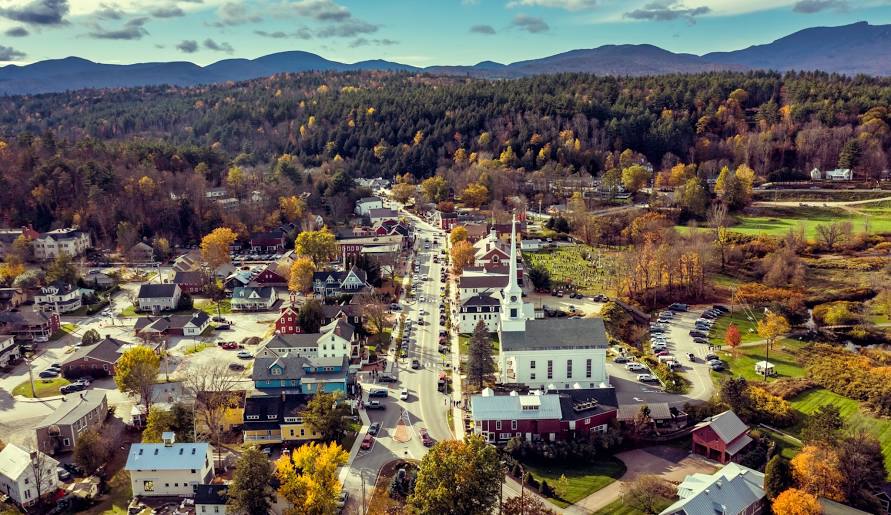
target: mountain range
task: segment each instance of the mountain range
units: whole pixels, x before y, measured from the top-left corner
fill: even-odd
[[[672,52],[652,45],[606,45],[591,49],[578,49],[546,57],[505,64],[484,61],[472,66],[434,66],[423,68],[378,59],[349,64],[330,60],[309,52],[291,51],[276,53],[253,59],[225,59],[203,67],[187,61],[143,63],[125,65],[103,64],[76,57],[42,61],[24,66],[10,65],[0,68],[0,95],[35,94],[93,88],[110,88],[167,84],[185,86],[252,79],[279,73],[309,71],[393,70],[486,78],[507,79],[539,74],[581,72],[603,75],[650,75],[728,70],[770,69],[775,70],[819,70],[850,75],[860,74],[891,76],[891,25],[871,25],[865,21],[843,26],[807,28],[769,43],[729,52],[715,52],[698,55]]]

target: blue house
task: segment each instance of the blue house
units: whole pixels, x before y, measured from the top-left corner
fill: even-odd
[[[346,356],[340,357],[322,358],[298,356],[290,356],[286,355],[277,357],[256,358],[251,376],[255,383],[255,388],[262,390],[267,389],[283,389],[297,393],[310,394],[320,391],[327,392],[341,391],[346,393],[349,374],[349,362]]]

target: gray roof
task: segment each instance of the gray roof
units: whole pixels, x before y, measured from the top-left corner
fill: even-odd
[[[492,275],[464,276],[463,275],[459,278],[458,287],[459,289],[470,288],[503,288],[507,286],[508,282],[508,275]]]
[[[681,499],[662,511],[660,515],[670,515],[677,514],[694,515],[724,513],[743,513],[748,507],[764,498],[764,474],[735,463],[729,463],[712,475],[698,473],[690,475],[678,486],[678,494]]]
[[[388,208],[375,208],[369,210],[368,215],[371,218],[378,218],[387,217],[398,218],[399,214],[398,212],[392,209]]]
[[[261,348],[286,349],[312,347],[316,347],[318,338],[322,335],[319,333],[301,333],[297,334],[276,334],[269,338],[266,342],[261,345]]]
[[[374,196],[369,196],[371,197],[366,197],[362,198],[357,201],[357,204],[367,203],[374,202],[382,202],[382,199],[378,197]]]
[[[49,414],[36,426],[37,429],[53,425],[69,425],[80,420],[91,411],[95,409],[102,404],[106,397],[105,392],[101,390],[89,389],[87,390],[67,395],[63,397],[61,402],[54,412]]]
[[[304,375],[303,365],[307,363],[307,359],[303,357],[293,357],[285,355],[284,357],[255,358],[252,373],[252,377],[253,381],[278,379],[282,380],[301,379]],[[284,370],[282,375],[273,375],[270,371],[270,367],[274,364],[281,365]]]
[[[131,445],[127,461],[124,470],[167,470],[202,469],[209,456],[209,443],[175,443],[169,447],[162,443],[135,443]]]
[[[273,287],[267,287],[234,287],[232,295],[232,299],[247,299],[251,300],[250,297],[252,293],[256,292],[260,299],[269,299],[275,296],[275,291]]]
[[[481,306],[496,306],[500,305],[500,300],[494,297],[489,293],[481,293],[468,298],[462,303],[462,307]]]
[[[617,418],[620,421],[633,421],[637,416],[643,406],[647,406],[650,410],[650,418],[657,420],[670,420],[672,417],[668,403],[663,403],[624,404],[619,406]]]
[[[154,284],[150,283],[141,285],[138,294],[138,298],[142,299],[157,298],[169,298],[173,297],[178,286],[174,283]]]
[[[558,318],[528,320],[525,325],[525,331],[506,332],[501,330],[500,335],[501,348],[506,351],[565,349],[600,348],[607,348],[608,344],[603,320],[599,318],[565,319]]]
[[[709,426],[726,444],[731,442],[748,431],[748,426],[743,422],[739,418],[733,411],[729,410],[705,419],[695,427],[698,428]]]
[[[471,408],[473,420],[534,420],[553,419],[558,420],[562,418],[560,399],[559,395],[551,394],[543,395],[474,395],[471,399]]]
[[[88,356],[91,359],[113,364],[121,357],[121,348],[131,343],[108,337],[106,337],[92,345],[79,347],[76,351],[63,361],[63,365],[74,362]]]

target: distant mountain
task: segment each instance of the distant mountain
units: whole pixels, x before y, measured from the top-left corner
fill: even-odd
[[[473,66],[434,66],[423,68],[377,59],[349,64],[329,60],[312,53],[301,51],[280,52],[253,59],[226,59],[204,67],[188,62],[165,62],[124,65],[101,64],[75,57],[44,61],[24,66],[11,65],[0,68],[0,95],[32,94],[89,88],[126,87],[167,84],[184,86],[263,77],[278,73],[308,71],[389,70],[503,79],[550,73],[581,72],[605,75],[650,75],[674,73],[692,73],[721,70],[767,69],[786,70],[820,70],[852,75],[860,73],[882,76],[891,76],[891,25],[870,25],[865,21],[844,26],[808,28],[770,43],[730,52],[713,52],[702,56],[671,52],[652,45],[605,45],[597,48],[573,50],[547,57],[504,64],[485,60]]]

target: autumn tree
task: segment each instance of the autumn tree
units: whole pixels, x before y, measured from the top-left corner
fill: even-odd
[[[445,199],[448,195],[448,185],[444,177],[440,176],[434,176],[428,178],[421,182],[420,189],[427,201],[435,203]]]
[[[364,294],[359,296],[357,304],[361,306],[362,316],[365,321],[365,326],[370,334],[383,335],[386,328],[389,326],[388,307],[383,298],[379,295],[372,295]]]
[[[153,405],[149,410],[146,418],[146,422],[142,434],[142,443],[158,443],[162,441],[162,434],[172,429],[175,423],[174,415],[171,410],[164,409]]]
[[[732,352],[736,353],[741,343],[741,335],[738,326],[732,323],[730,323],[727,327],[725,334],[725,344],[730,348]]]
[[[543,501],[536,497],[528,495],[518,496],[508,499],[502,503],[501,513],[510,514],[533,515],[556,515],[556,512],[550,509]]]
[[[77,282],[78,276],[78,271],[71,257],[65,253],[61,253],[48,265],[46,273],[46,279],[47,284],[51,284],[60,281],[64,283],[73,285]]]
[[[839,469],[839,456],[835,450],[823,446],[808,444],[791,461],[794,476],[801,489],[816,496],[823,497],[838,501],[845,501],[845,495],[843,490],[844,478]]]
[[[772,510],[775,515],[819,515],[823,513],[823,509],[815,496],[806,491],[794,488],[791,488],[784,491],[776,497],[772,505]]]
[[[291,506],[285,513],[289,515],[333,515],[337,510],[337,499],[342,486],[338,478],[337,469],[346,463],[349,455],[335,442],[328,444],[311,442],[297,448],[289,455],[284,455],[275,462],[275,474],[279,482],[278,492]]]
[[[81,346],[87,346],[92,345],[99,342],[101,339],[99,332],[95,329],[90,329],[85,331],[82,337],[81,342]]]
[[[147,414],[151,403],[151,394],[155,384],[160,367],[160,357],[148,346],[138,345],[131,347],[122,353],[115,365],[114,381],[121,392],[140,397],[140,402],[145,406]]]
[[[110,455],[111,449],[97,429],[88,429],[78,435],[74,449],[73,456],[74,462],[84,470],[88,475],[94,473],[98,468],[104,464]]]
[[[306,204],[304,200],[297,196],[279,197],[279,208],[284,219],[289,222],[294,222],[302,218],[306,212]]]
[[[268,457],[255,446],[249,446],[239,455],[227,493],[227,506],[237,513],[244,513],[248,515],[267,515],[275,498],[274,490],[271,485],[274,479],[274,471]]]
[[[305,231],[299,234],[295,243],[295,250],[298,255],[310,258],[317,268],[325,265],[337,256],[337,247],[335,235],[329,231],[327,227],[323,227],[320,231]]]
[[[467,379],[469,383],[477,385],[478,389],[482,389],[484,383],[495,371],[495,363],[492,352],[491,338],[487,327],[484,321],[480,319],[475,327],[469,343],[467,365]]]
[[[457,226],[452,228],[449,236],[451,245],[454,245],[458,242],[467,240],[468,236],[468,232],[465,227],[461,226]]]
[[[447,440],[437,442],[421,460],[413,494],[409,498],[409,506],[420,515],[467,515],[491,513],[496,504],[504,472],[501,467],[495,447],[488,445],[479,435],[471,435],[463,441]]]
[[[847,221],[840,221],[827,224],[821,224],[816,226],[816,235],[817,241],[821,243],[826,249],[833,250],[839,244],[850,239],[853,229],[851,222]]]
[[[789,332],[791,328],[786,318],[778,313],[768,312],[764,317],[757,322],[757,331],[758,335],[765,339],[768,351],[772,348],[777,338]]]
[[[230,262],[230,248],[237,239],[236,233],[231,229],[227,227],[218,227],[203,237],[200,245],[201,257],[212,271],[220,266]]]
[[[478,183],[472,183],[464,189],[461,195],[461,199],[465,206],[473,208],[478,208],[488,201],[489,192],[487,187],[485,185]]]
[[[239,378],[232,374],[225,363],[210,363],[190,368],[183,383],[195,396],[195,415],[202,431],[207,433],[210,442],[217,450],[221,445],[224,421],[227,413],[239,404],[240,398],[235,392]]]
[[[624,505],[631,507],[642,513],[649,515],[655,515],[659,513],[668,506],[675,493],[671,485],[659,477],[652,475],[641,475],[631,482],[626,484],[623,488],[622,499]]]
[[[307,256],[301,256],[292,263],[290,269],[290,275],[288,285],[289,290],[306,294],[312,291],[312,281],[313,275],[316,269],[312,259]]]
[[[464,268],[473,264],[475,255],[475,248],[467,240],[461,241],[451,246],[450,255],[453,269],[455,274],[460,274]]]
[[[414,195],[417,190],[415,185],[407,183],[397,183],[391,189],[391,195],[393,199],[402,204],[405,204]]]
[[[622,186],[629,192],[634,193],[645,187],[648,183],[651,177],[651,172],[641,165],[632,165],[622,170]]]
[[[300,413],[306,424],[314,431],[321,434],[322,439],[329,441],[333,441],[338,439],[343,436],[345,429],[344,422],[340,412],[337,408],[337,403],[339,399],[339,394],[335,392],[319,392],[310,398],[305,410]]]
[[[879,512],[876,499],[873,494],[874,485],[882,484],[888,473],[885,464],[885,460],[880,442],[871,434],[864,431],[856,431],[838,442],[839,470],[844,480],[842,489],[850,504],[862,510],[875,513]]]

